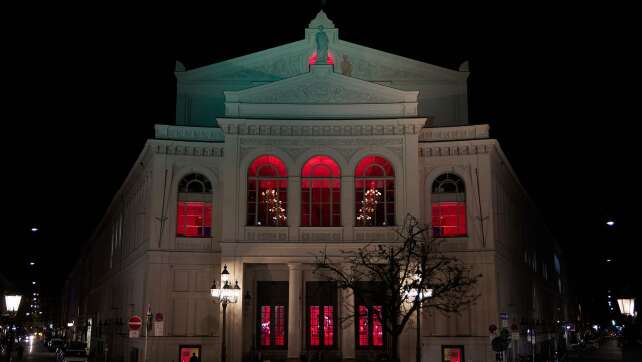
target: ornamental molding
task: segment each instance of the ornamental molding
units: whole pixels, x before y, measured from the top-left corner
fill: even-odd
[[[489,125],[485,124],[481,125],[476,125],[452,127],[426,128],[422,129],[419,136],[419,142],[432,142],[443,141],[460,140],[483,139],[489,138]]]
[[[180,126],[155,124],[154,129],[155,127],[155,139],[162,139],[192,141],[223,142],[224,140],[224,134],[220,128],[208,127],[202,127]]]
[[[244,137],[239,139],[240,145],[257,146],[283,146],[285,142],[289,146],[297,146],[309,148],[311,147],[334,146],[377,146],[402,145],[404,142],[403,138],[399,137],[389,138],[337,138],[333,139],[321,138],[300,138],[284,139],[272,138]]]
[[[171,142],[154,140],[150,145],[150,147],[154,153],[159,154],[204,157],[223,157],[223,147],[218,145],[183,142]]]
[[[360,91],[329,82],[323,82],[319,81],[303,84],[294,85],[286,89],[282,89],[256,96],[251,98],[251,103],[276,103],[299,104],[345,104],[368,103],[389,103],[391,99],[375,92]]]
[[[218,121],[223,133],[231,135],[282,136],[319,136],[323,137],[332,136],[377,136],[408,135],[419,134],[426,123],[426,118],[397,119],[387,120],[368,120],[318,121],[311,125],[309,120],[292,121],[285,124],[263,120],[256,120],[224,119],[219,118]]]
[[[453,156],[484,154],[488,153],[495,147],[495,143],[479,143],[475,144],[465,143],[459,143],[455,144],[450,144],[420,145],[419,152],[420,157],[430,157]]]
[[[237,91],[225,91],[225,103],[230,104],[244,103],[263,104],[269,103],[285,104],[374,104],[417,103],[418,91],[405,91],[342,75],[334,72],[332,65],[314,65],[310,67],[310,72],[264,85]]]

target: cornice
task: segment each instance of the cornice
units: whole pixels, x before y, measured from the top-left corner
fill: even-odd
[[[420,157],[432,157],[453,156],[487,154],[496,147],[497,142],[492,139],[479,141],[476,140],[472,141],[458,141],[438,143],[420,143],[419,148],[419,153]]]
[[[224,134],[220,128],[208,127],[201,127],[181,126],[157,124],[154,126],[155,130],[155,138],[158,139],[177,140],[190,141],[224,142]]]
[[[475,125],[451,127],[447,127],[425,128],[421,130],[419,141],[422,142],[436,142],[458,140],[488,139],[489,135],[489,125],[485,124],[480,125]]]
[[[175,141],[161,140],[149,140],[149,146],[152,151],[157,154],[178,155],[186,156],[209,157],[223,157],[223,145],[221,144],[204,143],[194,142]]]
[[[218,118],[218,122],[225,135],[278,136],[314,136],[318,137],[337,136],[376,136],[409,135],[418,134],[424,126],[427,120],[426,118],[389,119],[367,120],[281,120]]]

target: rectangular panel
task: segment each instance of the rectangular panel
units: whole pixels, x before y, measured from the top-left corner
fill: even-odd
[[[189,289],[189,277],[190,271],[186,270],[174,270],[174,291],[188,291]]]
[[[175,298],[173,304],[173,334],[179,336],[185,336],[187,333],[188,309],[188,298]]]

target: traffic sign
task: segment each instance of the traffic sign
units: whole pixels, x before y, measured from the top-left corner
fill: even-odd
[[[130,330],[138,330],[141,328],[142,324],[142,320],[139,316],[135,315],[129,319],[128,325]]]

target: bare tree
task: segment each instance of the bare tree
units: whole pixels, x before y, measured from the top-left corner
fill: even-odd
[[[475,302],[479,295],[473,290],[481,275],[472,273],[471,268],[455,257],[440,251],[440,245],[444,240],[431,237],[429,227],[419,224],[415,217],[408,215],[399,233],[400,237],[398,241],[376,244],[370,244],[351,252],[342,252],[340,256],[330,257],[325,250],[316,259],[316,272],[328,280],[336,283],[338,288],[352,291],[355,301],[376,300],[382,307],[367,311],[377,317],[385,332],[390,337],[389,360],[399,361],[399,337],[413,314],[420,309],[425,310],[432,309],[447,313],[458,313]],[[364,312],[351,305],[345,318],[361,318]]]

